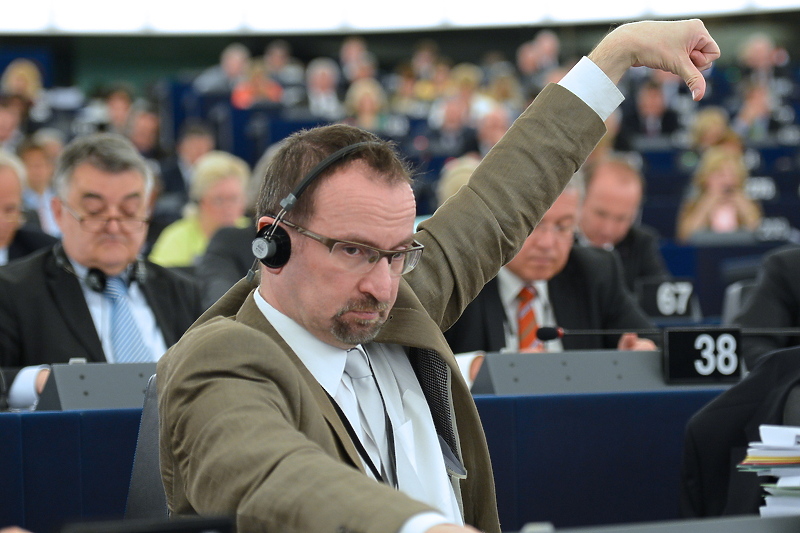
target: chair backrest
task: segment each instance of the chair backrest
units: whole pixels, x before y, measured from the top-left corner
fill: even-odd
[[[125,514],[126,519],[162,518],[168,516],[168,511],[165,493],[161,476],[159,457],[159,424],[158,401],[156,385],[156,375],[152,375],[147,385],[138,435]]]
[[[747,279],[734,282],[727,286],[724,294],[721,320],[723,325],[727,325],[732,324],[737,315],[739,314],[750,291],[756,284],[756,280],[752,279]]]
[[[800,426],[800,384],[793,386],[786,398],[786,402],[784,406],[783,415],[783,424],[789,426]]]

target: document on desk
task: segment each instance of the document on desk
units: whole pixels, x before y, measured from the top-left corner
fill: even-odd
[[[756,472],[761,476],[777,478],[777,481],[764,482],[761,486],[765,494],[764,505],[759,508],[761,517],[793,515],[800,515],[800,427],[791,426],[761,425],[758,432],[762,441],[749,443],[745,459],[739,464],[739,470],[747,472]]]

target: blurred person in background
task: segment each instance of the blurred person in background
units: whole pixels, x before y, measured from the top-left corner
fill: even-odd
[[[634,105],[630,105],[623,109],[621,126],[617,141],[616,150],[627,151],[643,146],[647,146],[654,142],[659,143],[671,143],[670,136],[681,128],[677,113],[666,105],[664,94],[661,86],[656,80],[648,79],[641,84],[636,92]]]
[[[347,115],[343,122],[372,132],[384,137],[397,138],[403,138],[408,132],[408,121],[405,117],[391,113],[389,109],[387,96],[385,91],[379,82],[373,78],[363,78],[355,81],[350,85],[345,96],[344,104]]]
[[[238,83],[245,79],[251,55],[250,50],[244,45],[236,41],[227,45],[220,54],[219,63],[208,68],[198,75],[193,82],[193,88],[200,93],[224,93],[232,91]]]
[[[677,220],[677,239],[682,242],[690,240],[693,235],[700,232],[725,233],[740,231],[754,231],[759,227],[762,217],[761,207],[746,195],[745,184],[749,174],[742,155],[724,147],[713,147],[705,151],[692,178],[693,190],[690,197],[681,204]]]
[[[26,185],[23,192],[23,200],[25,209],[36,211],[41,229],[45,232],[56,237],[60,237],[61,231],[55,219],[52,209],[52,200],[55,194],[52,188],[52,181],[55,168],[55,160],[51,158],[45,143],[34,136],[24,139],[17,152],[25,167],[27,178]]]
[[[244,215],[246,202],[245,190],[251,172],[246,162],[226,152],[212,151],[201,157],[197,162],[190,188],[190,202],[184,210],[184,216],[164,229],[157,239],[149,256],[149,260],[166,267],[179,267],[192,268],[199,257],[204,253],[210,239],[220,228],[228,226],[246,227],[251,221]]]
[[[621,156],[610,156],[605,159],[593,161],[583,166],[585,194],[581,209],[578,240],[583,244],[617,252],[622,262],[626,285],[630,291],[634,292],[637,280],[648,278],[666,278],[670,276],[659,246],[659,236],[655,229],[638,223],[644,192],[645,182],[641,172]]]
[[[306,69],[306,78],[305,97],[299,104],[299,110],[310,116],[332,121],[340,120],[344,117],[345,111],[338,92],[340,77],[339,67],[334,60],[326,57],[319,57],[310,61]]]
[[[654,341],[629,333],[622,335],[570,336],[545,342],[522,331],[518,316],[523,309],[533,309],[533,331],[543,326],[560,326],[568,330],[595,329],[633,330],[652,329],[653,325],[627,290],[623,277],[623,269],[618,256],[609,251],[575,244],[575,231],[579,223],[582,186],[580,175],[575,175],[525,241],[518,253],[485,286],[450,329],[445,332],[445,337],[455,353],[472,352],[521,351],[545,352],[579,349],[654,350]]]
[[[23,111],[18,104],[19,97],[7,94],[0,94],[0,150],[5,150],[11,153],[15,152],[24,137],[21,127],[23,116]]]
[[[188,119],[182,126],[179,133],[174,155],[166,159],[162,167],[161,179],[163,184],[163,190],[162,197],[170,196],[175,198],[171,203],[179,209],[188,201],[189,189],[191,183],[193,169],[200,157],[213,150],[215,146],[215,139],[213,131],[204,121],[197,119]]]
[[[14,260],[25,256],[42,248],[55,244],[57,239],[33,227],[25,226],[25,217],[23,209],[23,190],[25,182],[25,169],[21,161],[16,157],[6,152],[0,151],[0,265],[4,265]]]

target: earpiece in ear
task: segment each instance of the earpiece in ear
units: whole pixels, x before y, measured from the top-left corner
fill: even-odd
[[[291,241],[287,231],[276,223],[263,227],[252,242],[252,251],[255,257],[263,264],[271,268],[279,268],[284,266],[288,262],[291,251]]]

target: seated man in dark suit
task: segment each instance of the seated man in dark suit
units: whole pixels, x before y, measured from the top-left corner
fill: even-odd
[[[228,291],[234,284],[245,276],[253,263],[252,242],[256,235],[256,230],[253,226],[244,228],[230,227],[222,228],[216,232],[209,242],[205,252],[198,262],[195,271],[195,276],[200,282],[203,294],[202,299],[204,307],[209,307]]]
[[[139,258],[147,229],[149,193],[153,183],[152,172],[130,142],[115,134],[102,134],[78,138],[65,148],[56,165],[54,213],[63,235],[61,243],[0,268],[0,366],[6,368],[25,367],[11,386],[9,404],[20,408],[35,401],[37,389],[41,384],[43,365],[68,362],[72,358],[84,358],[90,362],[130,362],[157,361],[202,312],[199,287],[195,283]],[[16,403],[15,392],[20,392],[20,403]]]
[[[4,265],[13,260],[29,254],[43,247],[49,246],[55,243],[57,239],[43,232],[31,227],[23,226],[24,220],[22,194],[25,175],[24,167],[19,159],[8,153],[0,151],[0,265]]]
[[[800,328],[800,269],[800,247],[792,245],[771,252],[766,255],[759,273],[757,283],[745,300],[743,309],[734,320],[735,324],[745,328]],[[757,335],[744,335],[742,339],[742,354],[749,369],[754,369],[762,356],[771,351],[800,344],[800,337],[796,336]]]
[[[215,145],[215,140],[213,132],[209,126],[199,120],[188,120],[181,128],[177,143],[175,155],[166,160],[162,168],[161,178],[163,185],[162,198],[171,198],[173,202],[184,204],[189,200],[188,192],[191,179],[191,173],[194,165],[200,157],[214,149]]]
[[[574,245],[574,231],[578,218],[581,189],[574,178],[545,215],[525,242],[519,253],[483,289],[445,336],[454,352],[515,350],[524,351],[557,351],[563,349],[593,349],[654,350],[656,345],[648,338],[639,338],[634,332],[623,335],[583,335],[543,342],[519,330],[522,319],[517,319],[532,307],[535,326],[559,326],[568,329],[650,329],[654,327],[625,288],[618,256],[606,251]],[[534,288],[535,296],[528,303],[520,295],[523,288]]]
[[[711,401],[694,415],[687,424],[684,440],[683,461],[681,475],[681,515],[688,518],[751,514],[758,514],[763,501],[761,484],[772,478],[762,477],[753,472],[741,472],[736,467],[745,457],[749,442],[760,441],[759,428],[760,424],[781,425],[796,425],[791,407],[796,408],[796,388],[800,382],[800,348],[794,347],[764,354],[760,363],[741,381]]]
[[[622,261],[626,285],[630,291],[634,292],[637,279],[662,277],[666,279],[670,275],[660,250],[658,234],[654,229],[637,223],[644,190],[644,181],[641,173],[624,158],[612,156],[584,166],[585,194],[580,217],[580,243],[618,252]]]

